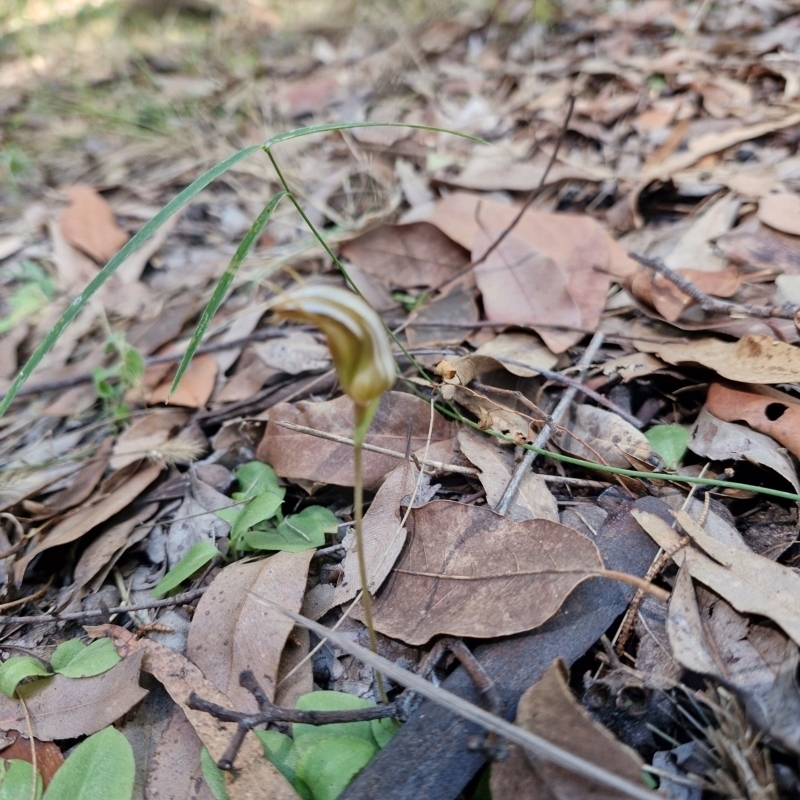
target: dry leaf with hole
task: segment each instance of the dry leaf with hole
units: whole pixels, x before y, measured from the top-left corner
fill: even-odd
[[[270,408],[269,423],[257,451],[258,459],[270,464],[280,477],[324,482],[344,486],[353,486],[353,458],[352,447],[279,427],[276,421],[286,421],[352,439],[354,417],[352,403],[348,397],[343,396],[334,400],[318,403],[303,401],[294,404],[282,403]],[[426,443],[431,411],[428,403],[414,396],[397,392],[384,393],[366,438],[366,443],[405,453],[410,424],[411,428],[410,451],[421,455]],[[453,424],[436,411],[428,458],[450,462],[454,453]],[[363,455],[364,488],[371,489],[379,487],[386,475],[398,465],[395,458],[365,451]]]
[[[779,231],[796,236],[800,235],[800,198],[796,194],[785,192],[775,192],[763,196],[760,200],[757,215],[761,222]]]
[[[725,386],[714,382],[709,388],[706,405],[709,412],[725,422],[744,422],[757,431],[770,437],[785,447],[796,456],[800,458],[800,402],[790,395],[772,389],[769,393],[747,392]]]
[[[407,545],[388,580],[377,594],[373,604],[374,624],[382,634],[419,646],[438,634],[483,638],[507,635],[536,628],[555,614],[574,587],[604,567],[595,544],[573,529],[548,520],[510,521],[487,508],[444,501],[434,501],[419,509],[413,509],[409,518]]]
[[[800,485],[794,465],[787,451],[776,443],[774,439],[743,426],[717,419],[708,407],[704,405],[693,427],[688,447],[691,451],[703,457],[718,461],[745,460],[771,469],[790,483],[796,492],[800,493]]]
[[[239,562],[228,565],[217,575],[200,600],[192,620],[186,650],[187,656],[220,691],[228,697],[237,710],[258,711],[258,706],[252,695],[238,683],[242,670],[251,670],[268,697],[273,700],[281,654],[293,626],[288,617],[259,602],[252,595],[265,596],[287,609],[299,611],[307,581],[308,567],[314,551],[309,550],[298,553],[279,552],[269,558],[249,563]]]
[[[112,724],[129,711],[147,695],[147,691],[139,686],[139,675],[142,659],[141,654],[132,654],[101,675],[79,679],[69,678],[58,674],[46,680],[22,685],[18,690],[25,700],[36,738],[46,741],[69,739],[90,735]],[[19,700],[0,695],[0,730],[27,730],[25,712]]]
[[[747,334],[734,343],[713,338],[702,338],[684,342],[669,342],[661,344],[650,341],[634,340],[633,344],[640,352],[653,353],[666,362],[673,364],[698,363],[716,372],[722,377],[736,382],[762,384],[790,383],[800,381],[800,348],[760,334]]]
[[[229,698],[215,687],[192,662],[182,655],[152,640],[135,638],[132,633],[115,625],[108,624],[87,628],[92,636],[110,636],[119,654],[128,659],[132,654],[143,653],[142,669],[154,676],[164,687],[183,712],[216,762],[222,757],[236,729],[236,724],[222,722],[206,713],[188,708],[188,699],[192,692],[209,701],[228,708],[234,707]],[[255,736],[246,736],[237,758],[235,773],[226,773],[226,786],[231,800],[255,800],[267,794],[277,800],[297,800],[297,794],[279,771],[264,757],[262,749]]]
[[[480,471],[479,479],[486,492],[486,498],[490,508],[495,509],[499,503],[512,477],[516,466],[512,452],[509,448],[501,446],[495,438],[478,432],[466,425],[459,429],[458,437],[459,445],[463,453]],[[517,493],[506,514],[506,518],[513,521],[528,519],[544,519],[559,523],[557,503],[542,476],[528,470],[523,477]]]
[[[72,245],[88,255],[99,264],[106,264],[128,240],[128,234],[117,225],[110,207],[105,199],[90,186],[75,186],[65,190],[70,202],[60,218],[60,230],[67,241]]]
[[[577,702],[569,686],[569,671],[562,659],[557,659],[538,681],[523,694],[519,702],[515,723],[524,729],[562,748],[635,784],[641,784],[642,760],[635,751],[619,743],[611,733],[592,719],[588,712]],[[507,761],[493,762],[491,770],[491,789],[494,800],[578,800],[590,797],[594,800],[620,800],[620,793],[588,779],[513,745],[511,757]]]
[[[672,512],[681,526],[701,550],[691,546],[677,549],[672,559],[681,566],[685,561],[693,578],[707,586],[725,599],[740,612],[765,616],[777,623],[796,643],[800,642],[800,607],[797,602],[800,592],[800,576],[790,569],[757,554],[729,546],[713,538],[696,522],[683,511]],[[633,516],[658,545],[666,550],[677,546],[680,536],[668,523],[651,513],[634,509]]]
[[[573,409],[566,432],[558,431],[553,438],[560,448],[571,455],[594,462],[600,462],[613,467],[640,469],[644,465],[656,466],[661,462],[644,434],[628,422],[612,412],[593,406],[582,404]]]

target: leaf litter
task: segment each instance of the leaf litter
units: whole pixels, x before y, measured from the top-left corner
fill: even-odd
[[[364,523],[381,648],[408,666],[444,633],[494,641],[556,628],[578,598],[599,596],[600,572],[615,568],[599,536],[651,551],[635,517],[667,553],[647,575],[670,605],[648,596],[635,622],[598,631],[581,668],[593,670],[593,684],[622,687],[588,712],[575,704],[580,676],[555,663],[519,704],[518,723],[638,783],[640,763],[668,796],[793,797],[799,786],[796,657],[799,84],[791,54],[797,46],[797,11],[788,1],[680,5],[669,0],[599,7],[583,0],[394,13],[392,25],[367,8],[344,26],[322,4],[301,14],[212,4],[216,20],[189,22],[178,2],[174,23],[187,34],[179,47],[150,4],[131,3],[111,36],[94,15],[53,17],[37,57],[25,43],[33,33],[32,3],[0,36],[0,390],[104,263],[203,169],[225,158],[238,146],[294,127],[353,120],[435,124],[479,136],[492,145],[406,128],[362,128],[283,142],[274,153],[308,218],[395,335],[402,379],[386,394],[366,438]],[[146,712],[138,671],[148,668],[169,692],[134,797],[210,796],[200,752],[201,741],[218,760],[230,740],[232,727],[186,706],[189,691],[239,710],[255,709],[253,696],[237,684],[242,669],[252,669],[270,698],[295,667],[297,685],[376,692],[370,671],[253,601],[248,588],[362,636],[353,537],[351,446],[313,433],[351,438],[353,410],[330,377],[330,358],[318,335],[300,326],[276,326],[262,303],[299,276],[312,283],[342,283],[326,253],[290,205],[283,201],[257,238],[177,392],[164,410],[178,358],[251,220],[279,188],[280,178],[255,159],[241,160],[133,254],[67,329],[0,423],[4,639],[45,664],[61,641],[80,642],[83,623],[110,623],[124,661],[94,678],[57,675],[21,687],[37,738],[61,744]],[[491,767],[495,796],[577,796],[584,780],[516,750],[513,770]],[[256,459],[272,466],[286,496],[236,525],[235,472]],[[268,784],[272,796],[296,796],[249,734],[230,797],[256,796]],[[178,579],[181,588],[206,589],[187,610],[148,606],[151,591],[195,544],[212,556]],[[652,753],[642,746],[637,757],[612,738],[661,722],[641,697],[660,692],[678,722]],[[328,520],[298,552],[238,551],[241,543],[275,543],[322,507]],[[591,334],[605,336],[580,392],[564,417],[553,417]],[[390,757],[403,763],[403,732],[339,796],[366,797],[372,773]],[[536,438],[551,456],[526,471],[501,517],[522,452]],[[479,766],[441,774],[435,796],[455,799]],[[4,731],[25,731],[27,723],[18,699],[6,698]],[[144,374],[126,374],[115,334],[143,357]],[[401,778],[384,785],[385,797],[415,797]],[[683,499],[697,480],[709,506]],[[581,739],[562,731],[565,719],[581,719]],[[619,663],[598,643],[616,637]]]

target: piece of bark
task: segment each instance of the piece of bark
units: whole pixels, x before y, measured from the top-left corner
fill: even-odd
[[[467,749],[467,738],[482,732],[481,728],[427,700],[417,710],[385,749],[380,752],[340,796],[340,800],[370,800],[379,796],[384,800],[454,800],[484,763],[484,756]],[[625,610],[635,592],[630,586],[603,579],[586,581],[576,588],[556,615],[536,630],[483,645],[475,649],[475,655],[494,681],[504,704],[506,718],[513,721],[519,699],[526,689],[539,679],[556,657],[561,657],[570,665],[586,652]],[[595,541],[608,568],[640,576],[645,574],[657,550],[629,513],[632,506],[625,504],[607,518]],[[479,703],[477,692],[462,666],[458,667],[442,684],[444,688],[474,703]]]

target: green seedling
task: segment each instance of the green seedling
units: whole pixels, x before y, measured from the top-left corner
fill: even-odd
[[[644,434],[654,451],[663,459],[666,470],[673,473],[681,463],[687,451],[690,434],[688,429],[679,425],[659,425],[651,428]]]
[[[116,358],[110,367],[95,367],[92,372],[92,382],[98,398],[102,401],[104,413],[118,423],[128,420],[130,410],[124,402],[124,396],[128,390],[138,388],[144,375],[145,364],[141,353],[135,348],[128,344],[121,332],[115,332],[108,337],[105,349],[106,354],[116,354]]]
[[[8,313],[0,318],[0,335],[12,330],[19,324],[35,317],[50,304],[56,293],[56,287],[54,279],[39,265],[29,260],[24,260],[14,275],[18,284],[8,297]]]

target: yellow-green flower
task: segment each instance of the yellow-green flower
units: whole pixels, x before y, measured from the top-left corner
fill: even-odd
[[[378,315],[359,295],[343,288],[321,285],[308,285],[288,291],[279,297],[271,309],[281,318],[314,324],[325,334],[342,389],[358,405],[367,405],[395,385],[396,370],[386,331]]]

